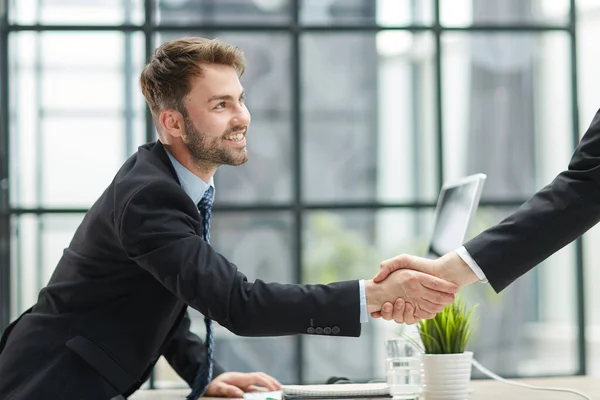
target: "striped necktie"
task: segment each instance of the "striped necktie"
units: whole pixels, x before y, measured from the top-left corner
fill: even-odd
[[[192,386],[192,391],[187,397],[188,400],[196,400],[204,395],[208,386],[212,379],[213,369],[213,356],[214,340],[212,328],[212,322],[208,317],[204,317],[206,329],[207,362],[199,368]],[[210,220],[212,211],[213,195],[214,190],[212,186],[209,187],[198,204],[198,209],[202,219],[204,240],[210,244]]]

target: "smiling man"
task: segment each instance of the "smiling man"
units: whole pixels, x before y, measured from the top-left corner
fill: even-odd
[[[105,400],[127,396],[139,388],[162,354],[192,389],[188,399],[197,399],[204,394],[241,397],[244,392],[261,386],[272,391],[281,387],[274,378],[259,372],[250,374],[225,372],[213,361],[212,319],[238,335],[257,336],[287,335],[304,333],[359,337],[362,323],[368,322],[369,313],[380,311],[383,303],[409,297],[421,318],[430,318],[453,300],[458,286],[420,272],[406,270],[395,272],[379,285],[370,280],[357,280],[321,285],[308,285],[249,282],[236,266],[211,247],[209,226],[215,190],[213,177],[219,165],[242,165],[248,158],[246,139],[250,118],[239,78],[245,69],[243,53],[236,47],[219,41],[201,38],[185,38],[162,44],[141,74],[140,83],[160,139],[140,147],[122,166],[111,183],[86,214],[47,285],[40,291],[37,303],[7,328],[0,343],[0,398],[4,400],[72,399]],[[204,343],[191,332],[187,306],[204,314],[208,334]]]

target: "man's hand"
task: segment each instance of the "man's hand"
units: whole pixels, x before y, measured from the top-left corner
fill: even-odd
[[[373,279],[374,282],[380,282],[386,279],[389,274],[400,269],[409,269],[418,271],[438,277],[446,281],[453,282],[461,288],[469,284],[477,282],[478,278],[469,266],[460,258],[456,252],[451,252],[436,260],[432,260],[424,258],[408,255],[402,255],[383,261],[380,266],[380,271]]]
[[[367,303],[367,310],[373,315],[383,309],[386,315],[391,314],[392,302],[396,308],[394,316],[398,315],[396,322],[416,323],[416,320],[404,321],[403,314],[412,315],[417,319],[425,319],[432,318],[446,306],[454,301],[454,295],[458,290],[458,285],[448,282],[428,274],[406,269],[400,270],[386,274],[386,280],[381,279],[377,284],[374,280],[365,281],[365,287]]]
[[[379,272],[373,279],[374,282],[381,282],[387,278],[392,272],[404,269],[411,269],[435,276],[447,281],[455,283],[459,289],[460,288],[478,281],[477,277],[470,267],[455,252],[451,252],[436,260],[431,260],[409,255],[401,255],[385,261],[381,263]],[[408,324],[416,323],[419,317],[410,303],[405,303],[398,298],[393,308],[390,302],[385,303],[382,308],[381,312],[370,313],[375,318],[381,317],[387,320],[403,321]]]
[[[206,396],[213,396],[237,398],[242,398],[245,392],[260,391],[270,391],[281,390],[281,384],[274,378],[262,372],[245,373],[235,372],[226,372],[219,375],[212,380],[209,385],[206,392]]]

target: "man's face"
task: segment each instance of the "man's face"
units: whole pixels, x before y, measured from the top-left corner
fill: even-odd
[[[244,103],[244,92],[236,72],[232,67],[214,64],[205,66],[204,76],[193,78],[191,92],[183,98],[183,102],[188,115],[184,115],[185,129],[183,140],[196,163],[200,165],[208,165],[217,166],[225,164],[230,165],[241,165],[248,160],[246,144],[246,137],[247,129],[250,123],[250,114]]]

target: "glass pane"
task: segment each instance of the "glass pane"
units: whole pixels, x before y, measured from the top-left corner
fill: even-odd
[[[344,24],[361,24],[370,25],[377,24],[381,26],[401,26],[413,24],[431,24],[433,11],[431,0],[408,1],[388,0],[300,0],[300,18],[302,23],[307,24],[327,25]]]
[[[66,247],[68,246],[75,231],[83,218],[83,214],[44,215],[40,216],[26,214],[13,218],[13,231],[11,251],[12,271],[11,293],[13,306],[11,319],[15,318],[37,301],[38,293],[41,288],[46,285]]]
[[[10,82],[12,86],[10,104],[12,116],[10,137],[11,145],[11,203],[18,207],[89,207],[111,180],[121,164],[145,140],[145,104],[137,83],[144,61],[143,34],[103,33],[79,32],[75,34],[47,32],[23,32],[11,34]]]
[[[238,266],[251,282],[258,279],[270,282],[293,283],[295,276],[292,263],[293,225],[291,215],[286,213],[214,213],[211,225],[211,242],[214,248]],[[262,371],[273,376],[282,382],[290,383],[295,382],[297,374],[297,356],[295,352],[295,338],[291,336],[267,338],[255,338],[239,337],[217,325],[215,332],[215,358],[226,370],[247,372]],[[164,387],[182,381],[174,375],[166,363],[161,363],[157,368],[157,381]],[[201,338],[205,337],[203,315],[191,309],[192,328]]]
[[[569,245],[518,279],[500,294],[496,294],[490,285],[478,284],[469,286],[461,291],[469,303],[478,303],[477,316],[477,327],[469,347],[474,353],[474,357],[487,368],[502,376],[525,376],[574,374],[577,369],[577,335],[575,289],[575,253],[573,245]],[[515,210],[506,208],[480,207],[473,224],[471,233],[476,233],[500,221]],[[474,376],[484,377],[474,369]],[[561,294],[557,302],[557,293]]]
[[[432,36],[428,33],[414,34],[407,32],[383,32],[377,33],[327,34],[307,34],[302,37],[302,138],[303,190],[306,201],[346,202],[353,201],[385,202],[419,200],[434,200],[438,190],[435,175],[437,161],[434,110],[434,49]]]
[[[291,116],[290,39],[289,35],[276,35],[256,33],[219,33],[215,36],[224,41],[238,46],[244,51],[248,67],[241,79],[247,96],[246,103],[252,115],[252,122],[248,131],[248,146],[249,160],[245,165],[235,167],[225,166],[220,167],[215,177],[217,192],[216,198],[218,202],[227,203],[278,202],[291,201],[291,160]],[[159,44],[182,37],[182,34],[168,34],[164,33],[156,40]],[[194,34],[209,37],[213,35]]]
[[[569,17],[569,0],[506,0],[502,1],[492,0],[440,0],[440,17],[442,25],[451,26],[468,26],[472,24],[532,24],[536,23],[545,24],[567,24]]]
[[[482,172],[488,176],[482,195],[483,199],[523,199],[551,181],[557,173],[566,167],[572,151],[572,127],[569,48],[568,35],[561,33],[527,34],[508,33],[482,34],[447,33],[443,35],[443,61],[444,170],[446,178],[455,178],[463,175]]]
[[[185,1],[157,0],[157,20],[161,24],[190,25],[215,24],[221,23],[230,24],[236,23],[249,24],[278,24],[290,22],[291,16],[291,0],[195,0]]]
[[[342,212],[321,211],[309,212],[304,221],[303,281],[307,283],[324,283],[352,279],[369,279],[377,273],[381,260],[403,253],[424,255],[427,247],[431,229],[433,209],[417,210],[346,211]],[[345,376],[357,381],[366,381],[384,376],[383,342],[385,337],[396,335],[400,326],[392,322],[371,319],[367,324],[363,324],[361,336],[357,338],[329,337],[325,336],[304,336],[303,340],[305,344],[303,357],[305,381],[309,383],[323,383],[329,376]]]
[[[115,24],[134,23],[138,24],[143,22],[144,16],[143,0],[88,0],[84,1],[66,0],[9,0],[9,19],[11,23],[22,24],[58,24],[81,25]]]

